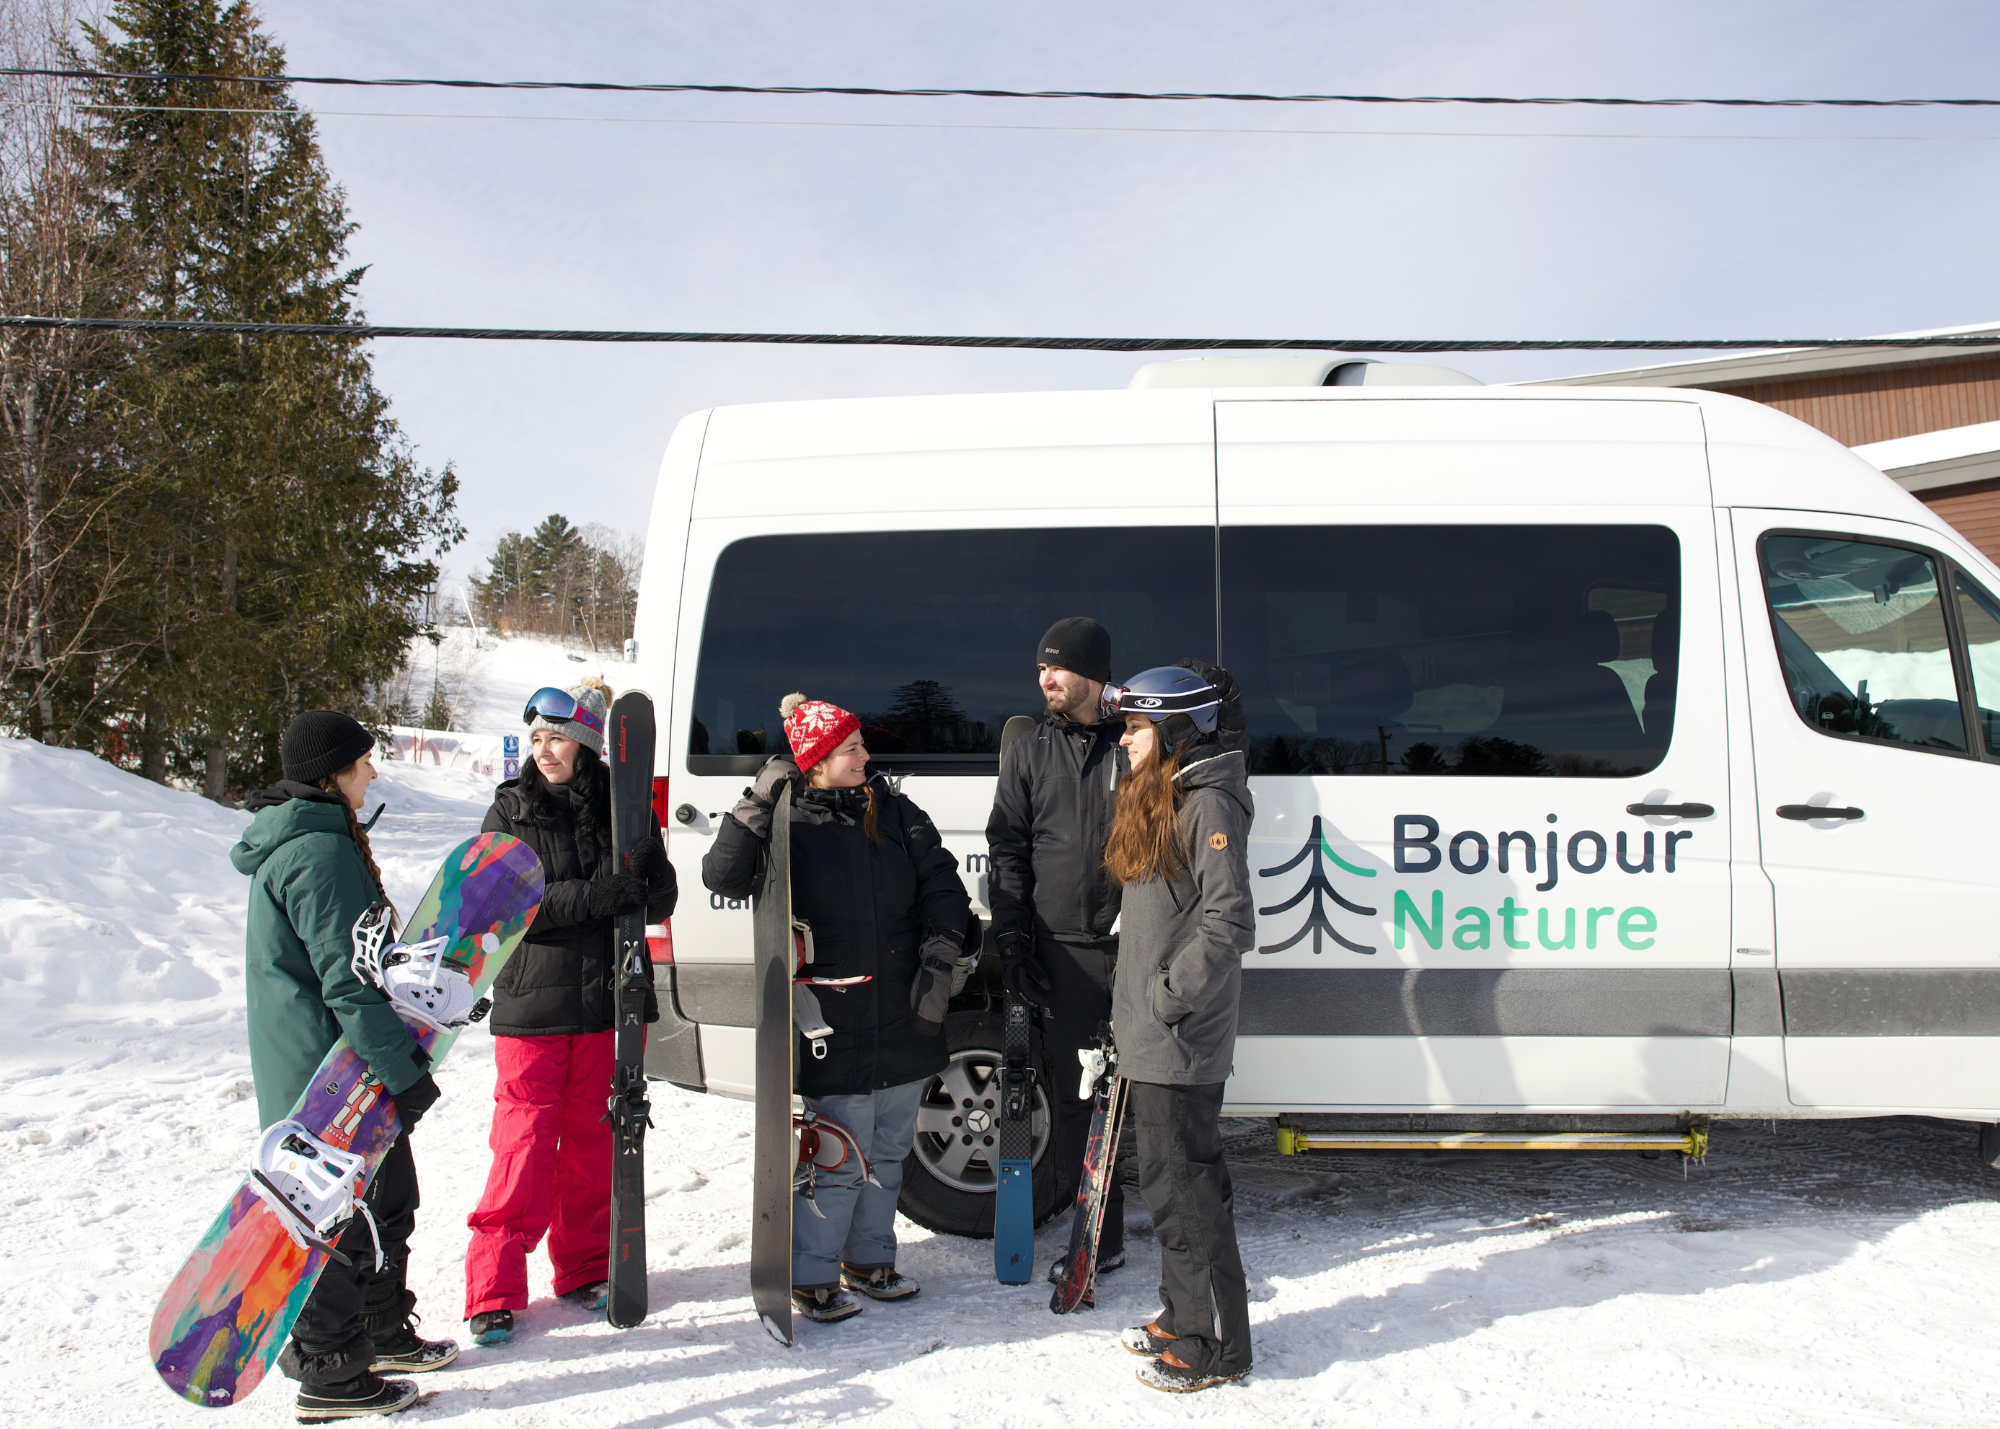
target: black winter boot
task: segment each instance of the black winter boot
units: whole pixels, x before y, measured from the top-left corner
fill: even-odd
[[[406,1380],[384,1380],[369,1371],[337,1385],[302,1385],[296,1404],[297,1421],[306,1424],[328,1423],[343,1419],[396,1413],[409,1406],[418,1396],[417,1386]]]
[[[415,1294],[404,1289],[390,1306],[383,1310],[364,1314],[363,1323],[373,1343],[374,1353],[370,1369],[375,1372],[422,1373],[444,1368],[458,1358],[459,1348],[455,1341],[447,1339],[432,1341],[421,1338],[415,1330],[421,1319],[414,1312]]]

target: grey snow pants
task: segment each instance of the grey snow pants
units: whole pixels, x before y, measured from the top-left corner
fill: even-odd
[[[1154,1222],[1162,1260],[1159,1327],[1180,1339],[1172,1348],[1175,1357],[1198,1371],[1240,1375],[1252,1364],[1246,1278],[1235,1237],[1232,1182],[1221,1149],[1218,1122],[1224,1085],[1172,1086],[1133,1081],[1129,1083],[1129,1113],[1136,1126],[1140,1189]]]
[[[798,1194],[794,1197],[792,1285],[799,1288],[836,1287],[841,1263],[858,1268],[894,1267],[896,1257],[895,1214],[903,1178],[903,1161],[912,1148],[920,1095],[926,1078],[865,1094],[802,1098],[810,1110],[847,1128],[865,1154],[877,1186],[865,1183],[853,1158],[835,1169],[818,1172],[813,1202]]]

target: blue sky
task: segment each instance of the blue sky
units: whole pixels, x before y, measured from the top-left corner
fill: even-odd
[[[1741,112],[592,95],[306,88],[329,163],[349,194],[368,315],[377,322],[586,327],[1152,335],[1592,336],[1855,335],[1999,319],[2000,110]],[[1894,97],[1999,95],[2000,7],[1982,3],[1463,3],[1009,4],[566,4],[266,0],[262,11],[295,73],[717,82],[1422,93]],[[1142,358],[1124,355],[380,342],[377,375],[425,462],[457,464],[471,538],[449,564],[465,572],[500,533],[548,514],[643,530],[662,447],[678,418],[705,405],[827,396],[1122,386]],[[1490,381],[1637,364],[1650,359],[1550,354],[1439,358]],[[1088,132],[1087,126],[1372,131],[1360,134]],[[1751,139],[1567,137],[1582,134],[1813,136]],[[844,125],[1076,126],[1071,128],[822,127]]]

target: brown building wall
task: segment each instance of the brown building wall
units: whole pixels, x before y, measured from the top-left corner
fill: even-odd
[[[1974,360],[1780,382],[1769,382],[1712,388],[1777,407],[1849,446],[1853,446],[1982,422],[2000,420],[2000,358],[1984,357]]]
[[[1941,491],[1917,493],[1920,499],[1990,559],[2000,565],[2000,479]]]

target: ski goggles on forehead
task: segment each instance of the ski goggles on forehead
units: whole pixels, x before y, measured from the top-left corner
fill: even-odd
[[[604,725],[599,717],[567,691],[552,687],[542,687],[529,698],[523,714],[524,723],[532,724],[537,716],[554,721],[573,721],[601,735]]]

